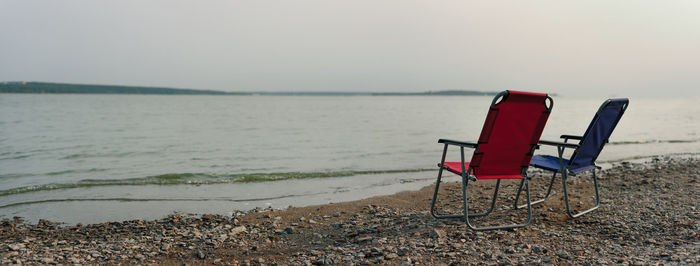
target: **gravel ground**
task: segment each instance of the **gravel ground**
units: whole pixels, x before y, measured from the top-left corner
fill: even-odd
[[[20,217],[0,221],[0,263],[5,264],[259,264],[321,265],[326,264],[544,264],[697,264],[700,260],[699,206],[700,196],[700,165],[697,156],[683,158],[657,157],[642,163],[621,162],[600,174],[602,204],[599,209],[576,219],[569,219],[565,213],[560,179],[555,185],[553,195],[545,202],[533,208],[533,219],[528,227],[518,229],[480,232],[471,231],[458,219],[439,220],[432,218],[428,212],[433,186],[414,191],[350,202],[279,210],[258,209],[247,212],[236,212],[233,217],[213,215],[174,215],[155,221],[131,221],[66,227],[43,219],[38,224],[25,224]],[[502,186],[496,209],[491,216],[474,220],[480,225],[523,221],[527,214],[522,210],[513,211],[512,204],[517,183],[511,180]],[[593,195],[589,174],[569,179],[574,210],[592,205]],[[488,203],[493,181],[478,181],[470,184],[470,209],[483,209]],[[460,207],[461,187],[457,182],[441,185],[441,209],[457,211]],[[541,197],[549,177],[533,170],[533,198]]]

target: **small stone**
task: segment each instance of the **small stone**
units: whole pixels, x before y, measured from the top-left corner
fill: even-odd
[[[204,253],[200,250],[198,250],[196,255],[198,255],[196,256],[200,259],[204,259],[206,257]]]
[[[399,255],[395,253],[390,253],[386,255],[385,258],[390,259],[394,259],[398,257],[399,257]]]
[[[238,226],[233,228],[232,227],[230,235],[236,235],[240,233],[246,232],[247,230],[245,226]]]
[[[446,235],[445,231],[444,231],[440,229],[432,229],[429,234],[431,238],[437,239],[441,239],[445,238]]]
[[[23,244],[10,244],[9,247],[10,250],[15,251],[20,250],[25,248],[25,245]]]
[[[168,244],[164,244],[161,246],[161,250],[165,250],[164,251],[169,249],[170,247],[170,245]]]
[[[367,236],[365,237],[357,238],[357,241],[358,243],[367,241],[371,241],[373,238],[371,236]]]
[[[560,258],[564,259],[568,259],[567,260],[571,258],[568,254],[564,252],[561,252],[557,254]]]
[[[293,234],[294,232],[294,228],[292,227],[288,227],[284,229],[284,232],[288,234]]]

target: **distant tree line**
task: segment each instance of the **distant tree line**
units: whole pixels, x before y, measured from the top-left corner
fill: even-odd
[[[156,87],[125,86],[107,85],[96,85],[74,84],[56,83],[34,82],[2,82],[0,85],[0,93],[65,93],[88,94],[176,94],[199,95],[250,95],[250,93],[232,92],[228,92],[212,90],[179,89]]]
[[[399,96],[409,96],[416,95],[414,96],[437,95],[444,95],[467,96],[493,96],[498,94],[498,92],[484,92],[480,91],[460,90],[445,90],[443,91],[437,91],[417,92],[413,93],[401,92],[374,93],[371,95],[382,96],[390,96],[394,95]]]
[[[428,96],[433,95],[437,96],[442,95],[448,96],[452,95],[457,96],[481,96],[488,95],[492,96],[497,94],[497,92],[489,92],[462,90],[431,91],[423,92],[338,92],[331,91],[311,92],[231,92],[212,90],[178,89],[158,87],[126,86],[106,85],[69,84],[63,83],[33,82],[0,82],[0,93],[25,93],[78,94],[144,94],[197,95],[252,95],[275,96]]]

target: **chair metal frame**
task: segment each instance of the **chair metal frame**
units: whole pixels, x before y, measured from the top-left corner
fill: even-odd
[[[592,171],[592,176],[594,185],[595,199],[595,203],[593,207],[574,213],[571,209],[570,205],[569,194],[567,188],[567,180],[570,175],[575,176],[576,174],[569,171],[568,165],[565,165],[563,155],[566,148],[571,148],[575,150],[574,155],[578,150],[581,145],[573,143],[568,143],[568,139],[578,140],[582,140],[583,136],[567,135],[562,135],[559,137],[565,140],[562,142],[554,141],[540,140],[538,144],[543,145],[547,145],[556,147],[558,152],[559,169],[554,172],[550,180],[546,193],[543,198],[529,203],[531,205],[536,205],[546,200],[550,195],[557,173],[560,173],[562,177],[562,186],[564,194],[565,204],[567,215],[571,218],[577,218],[600,207],[600,203],[599,186],[596,174],[596,170],[602,167],[595,165],[595,160],[597,157],[593,160],[593,168],[582,172]],[[520,209],[525,207],[525,205],[518,205],[518,201],[522,190],[523,182],[521,182],[515,198],[514,204],[515,208]],[[597,117],[611,101],[609,98],[600,106],[596,114]],[[627,108],[628,104],[625,104],[621,110],[617,123]],[[606,138],[598,149],[601,150],[608,141]]]
[[[468,218],[475,217],[485,216],[491,213],[494,209],[501,181],[501,179],[497,179],[490,205],[486,211],[479,213],[469,213],[468,200],[468,187],[469,181],[477,181],[476,176],[472,175],[472,167],[465,167],[465,160],[464,147],[473,148],[475,154],[479,151],[480,145],[475,143],[445,139],[440,139],[437,143],[443,143],[444,146],[434,192],[430,208],[430,214],[437,219],[454,218],[463,218],[469,228],[476,231],[519,228],[526,226],[532,221],[532,210],[530,202],[530,193],[527,172],[527,167],[523,168],[520,174],[522,177],[518,193],[522,190],[523,183],[526,188],[526,193],[528,213],[527,219],[524,223],[496,226],[475,227]],[[460,147],[462,187],[462,197],[463,213],[442,214],[438,213],[435,206],[438,198],[443,170],[448,168],[445,164],[445,160],[448,149],[450,145]],[[508,90],[498,94],[493,100],[491,104],[491,109],[497,104],[502,96],[507,96]],[[549,112],[553,107],[553,101],[548,95],[547,98],[551,104],[548,108]],[[533,145],[529,154],[532,154],[538,145]]]
[[[557,146],[560,169],[554,172],[550,180],[545,196],[541,199],[531,202],[530,205],[536,205],[546,200],[550,195],[557,173],[560,173],[562,177],[562,184],[565,200],[565,204],[567,215],[572,218],[575,218],[592,211],[598,208],[600,204],[599,189],[597,177],[594,169],[592,169],[592,175],[594,183],[595,197],[595,206],[585,210],[578,212],[574,214],[571,209],[570,204],[567,187],[567,182],[569,175],[576,175],[570,172],[569,172],[563,161],[563,153],[566,148],[572,148],[576,149],[580,146],[577,144],[563,142],[545,141],[541,140],[538,144],[544,145]],[[525,207],[525,205],[517,205],[522,189],[523,183],[521,181],[515,200],[515,207],[519,209]],[[597,165],[595,169],[600,169]]]
[[[477,181],[476,177],[472,175],[468,175],[465,173],[471,173],[471,167],[465,169],[464,165],[465,163],[464,147],[474,148],[477,153],[479,144],[443,139],[439,139],[438,143],[445,143],[444,147],[441,162],[442,167],[440,167],[431,204],[430,211],[431,215],[437,219],[454,218],[463,218],[469,228],[476,231],[518,228],[526,226],[530,223],[532,217],[532,213],[530,201],[530,193],[527,174],[525,170],[520,174],[524,175],[520,186],[524,183],[526,187],[526,192],[528,212],[526,223],[498,226],[475,227],[469,220],[469,217],[476,217],[485,216],[491,213],[494,209],[501,180],[497,179],[493,195],[490,206],[487,210],[481,213],[469,213],[467,199],[468,195],[467,190],[469,181]],[[440,214],[436,211],[435,207],[439,193],[438,192],[441,181],[443,170],[447,168],[444,164],[449,144],[450,145],[460,146],[460,151],[462,167],[462,186],[463,212],[460,214]],[[521,186],[519,190],[523,190]]]

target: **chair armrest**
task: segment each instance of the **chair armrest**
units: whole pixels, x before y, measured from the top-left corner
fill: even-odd
[[[444,143],[450,145],[454,145],[464,147],[470,147],[475,148],[479,145],[475,143],[473,143],[446,139],[439,139],[438,143]]]
[[[577,140],[581,140],[582,138],[582,136],[568,135],[561,135],[560,138],[562,138],[566,140],[571,139]]]
[[[559,147],[570,148],[577,148],[581,145],[573,143],[567,143],[558,141],[554,141],[540,140],[538,144],[545,145],[555,146]]]

